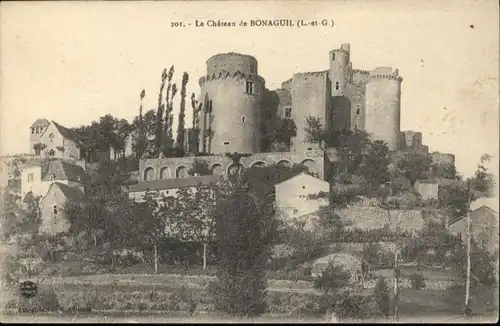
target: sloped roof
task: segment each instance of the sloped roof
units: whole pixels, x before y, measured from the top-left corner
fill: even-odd
[[[55,159],[47,161],[41,163],[41,176],[43,181],[49,181],[53,175],[54,180],[60,180],[81,181],[85,178],[86,174],[82,167],[59,159]]]
[[[64,138],[75,141],[76,142],[80,142],[80,141],[82,137],[78,133],[59,124],[54,121],[52,121],[52,122],[56,128],[61,134]]]
[[[300,173],[285,180],[276,184],[275,183],[275,187],[279,185],[281,185],[280,186],[293,181],[294,180],[300,177],[305,177],[316,180],[327,185],[329,185],[329,183],[328,182],[310,175],[310,174],[304,172],[300,172]]]
[[[498,215],[499,207],[499,199],[497,198],[480,198],[475,201],[471,203],[471,209],[474,210],[478,209],[484,206],[497,213]]]
[[[204,185],[223,180],[221,176],[213,175],[208,175],[206,176],[201,176],[185,178],[175,179],[167,179],[147,181],[143,181],[133,185],[129,186],[129,192],[136,192],[149,191],[169,189],[175,189],[187,187],[195,187],[201,184]]]
[[[54,182],[49,189],[50,190],[46,193],[49,194],[53,187],[58,187],[66,198],[68,200],[71,202],[82,202],[84,199],[84,193],[77,187],[71,187],[65,184],[57,182]],[[48,197],[46,196],[45,195],[44,199]]]
[[[50,125],[50,123],[47,119],[43,118],[39,118],[32,124],[30,128],[39,127],[46,127]]]

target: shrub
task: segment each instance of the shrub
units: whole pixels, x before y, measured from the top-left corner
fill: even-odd
[[[342,270],[342,268],[335,266],[333,262],[330,262],[326,269],[325,269],[320,276],[314,279],[314,286],[316,289],[320,289],[326,292],[326,293],[330,292],[334,292],[339,289],[345,286],[349,283],[350,275],[349,273]]]
[[[295,293],[279,292],[272,292],[267,295],[268,306],[267,311],[270,313],[280,314],[284,314],[293,313],[301,315],[316,315],[319,311],[320,297],[315,295]]]
[[[390,312],[390,302],[389,289],[384,278],[382,277],[377,280],[377,282],[373,291],[373,295],[379,308],[381,313],[385,316],[388,316]]]
[[[28,312],[33,313],[40,312],[57,311],[61,309],[58,299],[56,294],[52,288],[39,288],[38,292],[35,296],[30,298],[19,297],[18,310],[20,312]]]
[[[333,310],[336,316],[341,319],[346,318],[364,318],[372,312],[367,309],[370,298],[363,296],[359,294],[345,294],[344,297],[337,301],[333,308]]]
[[[409,278],[411,282],[412,289],[416,290],[420,290],[420,289],[425,287],[425,281],[424,277],[422,273],[414,273],[410,275]]]

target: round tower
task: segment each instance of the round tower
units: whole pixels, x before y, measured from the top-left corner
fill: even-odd
[[[329,55],[330,67],[329,73],[331,84],[331,96],[343,96],[346,87],[348,82],[349,69],[350,59],[350,44],[346,43],[341,45],[341,48],[330,51]]]
[[[265,86],[265,80],[258,73],[258,62],[254,57],[236,53],[217,54],[207,60],[207,75],[200,78],[201,97],[203,105],[200,114],[200,150],[212,154],[220,154],[228,152],[237,152],[252,153],[260,151],[261,135],[261,128],[260,107],[264,96]]]
[[[366,86],[365,101],[365,129],[371,136],[372,140],[382,140],[386,142],[391,151],[396,150],[398,147],[400,132],[400,110],[401,88],[402,79],[398,74],[397,68],[394,72],[391,68],[378,68],[370,73],[369,80]]]

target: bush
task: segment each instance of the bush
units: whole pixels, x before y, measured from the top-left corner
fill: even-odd
[[[272,292],[268,294],[267,298],[268,304],[268,313],[279,314],[285,314],[294,313],[300,315],[315,315],[319,314],[320,298],[322,298],[315,295],[294,293],[278,292]]]
[[[349,273],[342,270],[342,268],[335,266],[331,261],[326,269],[322,272],[321,276],[314,278],[314,286],[316,289],[320,289],[326,292],[326,293],[330,292],[334,292],[339,289],[345,286],[349,283],[350,275]]]
[[[58,299],[56,294],[52,288],[39,288],[37,294],[32,298],[28,298],[20,297],[18,304],[18,312],[28,312],[32,313],[41,312],[57,311],[61,309]]]
[[[371,296],[365,296],[358,294],[351,294],[347,293],[335,303],[333,310],[336,316],[341,319],[346,318],[350,318],[361,319],[373,317],[379,315],[380,313],[373,297]]]
[[[382,277],[378,279],[378,280],[373,291],[373,295],[379,308],[381,313],[385,316],[388,316],[390,313],[390,300],[389,289],[384,278]]]
[[[411,282],[412,289],[417,290],[419,290],[425,287],[425,281],[424,277],[422,273],[414,273],[410,275],[409,278]]]

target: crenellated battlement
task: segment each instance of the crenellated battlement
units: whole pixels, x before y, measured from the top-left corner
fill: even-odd
[[[322,77],[329,72],[327,71],[329,70],[323,70],[325,71],[308,72],[296,73],[295,72],[294,77],[314,76],[312,77]]]
[[[366,76],[370,75],[370,71],[366,70],[355,69],[351,70],[353,71],[353,75],[361,75]]]
[[[370,73],[369,78],[369,80],[384,80],[382,79],[391,80],[395,80],[401,82],[403,81],[403,78],[400,76],[393,74]]]
[[[204,83],[214,80],[220,80],[229,78],[236,79],[244,79],[262,83],[265,83],[265,79],[262,77],[258,75],[254,74],[246,74],[240,71],[235,71],[237,72],[223,72],[215,73],[201,77],[199,80],[199,84],[200,88]]]
[[[236,52],[229,52],[227,53],[221,53],[214,55],[207,60],[206,63],[208,63],[212,61],[223,61],[227,60],[228,57],[240,57],[245,58],[251,61],[256,62],[257,62],[256,58],[250,55],[238,53]]]

